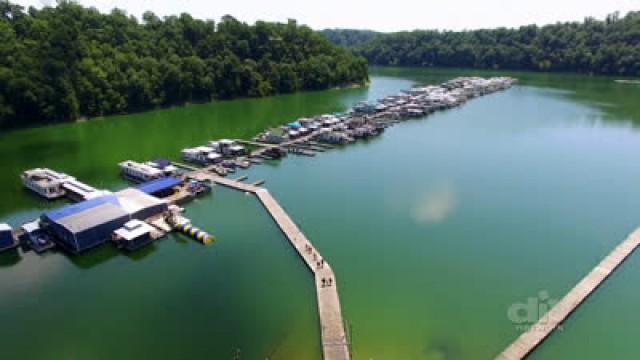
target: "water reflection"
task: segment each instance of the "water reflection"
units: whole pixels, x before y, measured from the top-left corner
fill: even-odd
[[[17,251],[14,251],[0,255],[1,263],[12,262],[6,266],[11,266],[11,271],[6,271],[7,269],[0,270],[0,284],[2,284],[2,296],[0,296],[0,301],[10,301],[14,296],[19,295],[37,290],[46,284],[63,271],[65,261],[54,253],[47,254],[43,256],[39,256],[33,253],[20,255]]]
[[[416,197],[417,201],[412,211],[412,216],[417,222],[425,224],[436,224],[445,221],[455,210],[457,203],[457,196],[451,183],[443,183],[425,191]]]
[[[79,255],[66,255],[71,262],[76,266],[82,269],[90,269],[96,266],[103,264],[117,256],[121,254],[115,247],[108,245],[110,246],[101,246],[97,248],[91,250],[86,253]]]

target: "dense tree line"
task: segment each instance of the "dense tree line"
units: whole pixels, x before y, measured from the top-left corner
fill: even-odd
[[[377,37],[381,33],[369,30],[341,29],[327,29],[319,31],[321,35],[325,36],[328,40],[337,45],[348,47],[354,47],[365,43]]]
[[[367,58],[371,64],[382,65],[459,67],[545,71],[568,71],[603,74],[627,75],[634,76],[640,75],[640,12],[632,12],[623,17],[616,14],[609,15],[605,20],[597,20],[589,17],[582,22],[559,23],[540,27],[535,25],[525,26],[515,29],[500,28],[496,29],[454,32],[450,31],[420,31],[380,34],[365,43],[355,44],[353,48],[354,52]],[[357,38],[351,29],[348,33],[348,38]],[[342,39],[333,34],[329,39]]]
[[[53,7],[27,9],[4,0],[0,0],[0,127],[29,125],[35,123],[72,120],[80,118],[119,113],[192,101],[205,101],[216,98],[252,97],[310,89],[320,89],[367,80],[367,62],[336,46],[314,31],[291,20],[285,24],[261,22],[249,25],[227,15],[219,22],[197,20],[186,14],[161,19],[150,12],[145,13],[141,21],[117,9],[108,14],[64,0]]]

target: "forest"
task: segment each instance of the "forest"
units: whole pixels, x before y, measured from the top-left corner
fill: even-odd
[[[337,44],[349,47],[357,54],[363,56],[373,65],[441,67],[460,67],[469,68],[572,72],[632,76],[640,76],[640,12],[631,12],[622,17],[617,12],[601,20],[588,18],[581,22],[568,22],[542,26],[530,25],[513,29],[503,28],[467,31],[421,31],[389,33],[373,33],[369,31],[345,30],[328,30],[322,33],[330,40]]]
[[[366,60],[341,47],[336,46],[314,31],[291,20],[286,23],[257,22],[253,25],[242,22],[230,16],[224,16],[219,22],[199,20],[185,14],[161,18],[148,11],[140,20],[117,9],[108,14],[65,0],[59,1],[55,7],[26,8],[4,0],[0,0],[0,127],[5,128],[74,120],[112,114],[118,114],[177,104],[241,97],[257,97],[306,90],[315,90],[368,81]]]
[[[337,45],[348,47],[354,47],[365,43],[372,40],[377,37],[383,34],[383,33],[368,30],[346,29],[327,29],[319,31],[321,35],[325,36],[328,40]]]

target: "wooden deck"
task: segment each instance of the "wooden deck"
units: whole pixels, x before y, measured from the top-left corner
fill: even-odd
[[[345,330],[337,288],[337,281],[331,267],[268,191],[261,187],[221,177],[216,175],[205,169],[188,173],[190,177],[202,180],[208,180],[214,183],[234,189],[254,194],[264,206],[284,234],[287,239],[296,250],[314,276],[321,331],[321,338],[324,360],[346,360],[350,359],[349,345]]]
[[[315,276],[315,281],[322,339],[323,355],[325,360],[336,359],[346,360],[350,358],[349,348],[342,317],[335,275],[330,266],[313,246],[266,189],[261,189],[256,192],[257,196],[304,261]]]
[[[525,358],[555,330],[575,309],[607,279],[610,274],[618,268],[624,261],[640,244],[640,227],[632,233],[620,244],[586,276],[560,301],[532,326],[530,330],[519,337],[496,358],[499,360],[513,360]]]

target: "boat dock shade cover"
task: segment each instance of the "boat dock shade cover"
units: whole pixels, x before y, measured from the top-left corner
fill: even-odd
[[[165,177],[158,179],[154,180],[138,185],[137,189],[147,194],[154,194],[171,189],[182,184],[184,182],[178,178],[172,177]]]

